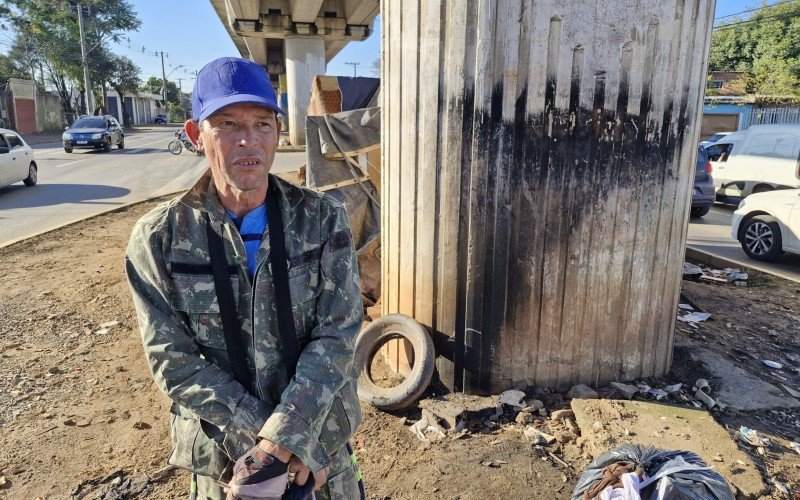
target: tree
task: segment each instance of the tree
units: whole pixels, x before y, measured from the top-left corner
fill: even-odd
[[[76,85],[83,91],[83,76],[77,17],[77,2],[62,0],[0,0],[0,14],[3,20],[3,27],[11,30],[14,36],[14,44],[24,51],[21,55],[32,57],[48,74],[48,83],[57,90],[61,98],[63,111],[72,112],[70,97],[71,91]],[[125,31],[137,30],[141,23],[128,0],[83,0],[86,48],[92,51],[89,60],[90,74],[99,78],[105,70],[93,68],[94,62],[108,59],[108,50],[105,44],[110,40],[118,41]],[[97,85],[104,80],[92,79]]]
[[[131,126],[131,117],[126,114],[124,110],[124,97],[126,93],[136,91],[140,84],[140,68],[131,60],[124,56],[115,56],[112,60],[112,64],[113,70],[107,75],[106,80],[111,87],[118,93],[119,97],[123,123],[124,126]]]
[[[141,90],[160,94],[162,91],[162,79],[154,76],[151,76],[141,88]],[[179,91],[178,86],[173,82],[167,79],[167,93],[166,100],[171,103],[179,104]]]
[[[24,69],[17,65],[16,60],[6,55],[0,54],[0,88],[5,87],[10,78],[30,78],[30,74]]]
[[[800,95],[800,2],[785,2],[769,6],[764,2],[761,9],[744,18],[735,18],[717,27],[713,33],[709,63],[709,71],[732,71],[743,72],[746,90],[751,93],[775,97]]]

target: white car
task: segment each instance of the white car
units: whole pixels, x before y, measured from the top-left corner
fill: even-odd
[[[21,181],[27,186],[34,186],[37,182],[37,167],[32,149],[15,131],[0,128],[0,188]]]
[[[745,253],[753,259],[765,261],[775,261],[784,252],[800,254],[800,189],[786,189],[752,195],[741,201],[738,208],[734,213],[732,221],[732,236],[740,242]]]

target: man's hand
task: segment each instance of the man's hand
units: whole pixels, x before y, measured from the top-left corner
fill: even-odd
[[[260,446],[256,445],[251,450],[236,461],[233,470],[233,477],[227,487],[228,498],[264,498],[281,497],[286,489],[288,478],[288,464],[275,456],[263,450]]]
[[[265,452],[272,455],[282,462],[288,463],[292,457],[292,452],[286,448],[280,445],[266,439],[261,439],[258,444],[258,447]]]
[[[295,473],[294,482],[300,486],[305,485],[308,479],[311,470],[306,466],[294,455],[289,462],[289,473]],[[313,473],[314,483],[313,491],[317,491],[326,482],[330,469],[329,467],[326,467],[317,472]]]

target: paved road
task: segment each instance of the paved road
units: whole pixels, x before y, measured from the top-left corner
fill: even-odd
[[[779,262],[771,263],[760,262],[749,258],[741,248],[740,243],[731,236],[731,219],[736,207],[731,205],[715,204],[707,215],[699,219],[692,219],[689,226],[687,244],[692,247],[736,262],[741,265],[783,276],[800,282],[800,256],[785,254]]]
[[[88,150],[76,150],[71,154],[65,153],[58,142],[33,146],[38,168],[38,186],[26,187],[20,182],[0,189],[0,245],[91,215],[110,210],[125,204],[186,189],[206,170],[205,160],[185,151],[179,157],[166,152],[167,143],[174,138],[171,128],[153,128],[126,134],[126,149],[105,153]],[[305,153],[278,153],[272,171],[276,173],[296,170],[305,159]]]

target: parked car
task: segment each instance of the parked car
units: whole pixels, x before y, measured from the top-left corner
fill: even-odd
[[[751,194],[781,189],[800,188],[800,124],[769,124],[751,126],[747,131],[730,135],[718,141],[715,146],[720,148],[726,146],[716,161],[711,161],[717,196],[723,201],[727,197],[743,198]]]
[[[155,116],[154,122],[157,124],[167,124],[167,118],[166,114],[160,114]]]
[[[719,161],[726,161],[732,151],[733,147],[741,141],[746,136],[746,131],[739,131],[737,132],[729,133],[717,141],[706,146],[703,146],[708,156],[710,161],[714,162]]]
[[[733,132],[720,132],[712,135],[700,142],[700,147],[707,148],[726,136]]]
[[[741,201],[738,208],[734,213],[732,221],[732,234],[740,243],[745,253],[753,259],[765,261],[775,261],[784,252],[800,254],[800,189],[791,189],[787,190],[778,190],[752,195]]]
[[[103,116],[82,116],[66,129],[62,136],[63,145],[65,152],[70,153],[75,149],[94,149],[101,148],[108,153],[115,144],[120,149],[124,149],[124,132],[114,116],[110,115]]]
[[[706,153],[702,147],[699,147],[695,167],[695,173],[691,209],[691,217],[701,217],[707,214],[715,200],[715,195],[713,179],[711,175],[711,164]]]
[[[27,186],[32,186],[36,184],[38,179],[38,170],[32,148],[14,131],[6,129],[0,129],[0,187],[6,186],[21,181]]]

